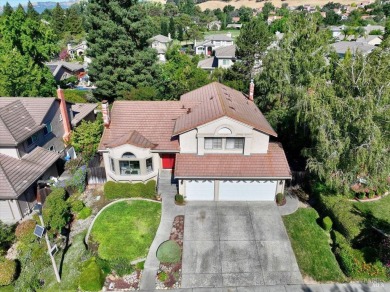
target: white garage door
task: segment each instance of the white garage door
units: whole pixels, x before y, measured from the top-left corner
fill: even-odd
[[[274,201],[275,197],[277,181],[219,181],[219,200],[222,201]]]
[[[0,200],[0,220],[7,223],[14,220],[13,215],[7,200]]]
[[[189,181],[186,181],[186,199],[190,201],[198,200],[199,201],[213,201],[214,199],[214,181],[208,180],[193,180]]]

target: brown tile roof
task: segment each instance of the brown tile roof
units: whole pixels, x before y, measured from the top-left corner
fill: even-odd
[[[40,147],[37,147],[30,153],[26,155],[21,159],[14,158],[0,153],[0,178],[1,182],[0,187],[0,199],[12,199],[16,198],[21,194],[33,183],[50,167],[57,161],[60,156],[54,152],[46,150]]]
[[[277,143],[269,143],[268,153],[264,154],[254,154],[247,156],[240,154],[207,154],[203,155],[191,154],[176,154],[175,177],[180,178],[291,178],[290,169],[283,149],[281,145]]]
[[[162,150],[179,151],[179,143],[177,137],[172,137],[172,131],[176,119],[187,111],[187,106],[193,106],[197,103],[185,103],[178,101],[115,101],[111,111],[111,122],[109,128],[105,129],[99,146],[99,150],[104,150],[110,145],[116,144],[118,139],[123,139],[124,136],[129,135],[132,131],[136,131],[152,143],[157,145],[153,149]]]
[[[54,102],[55,98],[29,98],[7,97],[0,97],[0,145],[6,145],[8,146],[15,145],[24,140],[42,127],[42,123],[45,116]]]
[[[114,141],[113,140],[111,144],[107,144],[106,147],[111,148],[117,147],[126,144],[128,144],[143,148],[153,148],[157,145],[152,143],[138,132],[139,131],[130,131],[130,133],[124,135],[120,138]]]
[[[256,105],[250,101],[240,92],[217,82],[214,82],[192,91],[186,94],[182,95],[180,100],[183,102],[196,101],[201,103],[190,110],[192,112],[180,116],[176,121],[173,133],[173,135],[177,135],[222,117],[226,116],[246,124],[262,132],[276,137],[277,135]]]
[[[88,115],[97,107],[97,104],[89,103],[77,103],[71,105],[71,109],[73,113],[74,116],[71,122],[71,123],[73,127],[76,126]]]

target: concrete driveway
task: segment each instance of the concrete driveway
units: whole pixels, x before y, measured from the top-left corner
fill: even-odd
[[[276,205],[272,202],[189,202],[186,207],[185,216],[184,241],[182,276],[182,288],[203,287],[223,287],[291,284],[299,284],[303,283],[301,275],[286,231]]]

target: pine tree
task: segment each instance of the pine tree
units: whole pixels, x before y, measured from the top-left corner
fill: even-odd
[[[66,31],[73,35],[82,33],[83,31],[83,22],[82,18],[77,9],[74,5],[73,5],[66,10],[66,22],[65,31]]]
[[[34,8],[31,2],[29,0],[27,7],[27,17],[28,17],[34,20],[38,20],[40,19],[39,14]]]
[[[183,41],[183,29],[181,25],[179,24],[177,27],[178,35],[177,37],[179,41]]]
[[[56,34],[58,38],[60,38],[64,32],[66,16],[65,18],[65,12],[58,2],[55,7],[52,11],[52,19],[51,24],[55,34]]]
[[[3,11],[2,16],[8,16],[12,14],[13,13],[13,9],[9,3],[7,2],[3,7]]]
[[[163,20],[161,23],[161,35],[168,36],[169,31],[168,24],[167,22]]]
[[[133,88],[145,87],[153,85],[156,77],[156,62],[157,58],[155,50],[149,47],[147,40],[153,36],[153,27],[151,24],[151,20],[142,4],[137,4],[131,0],[115,0],[111,1],[97,0],[90,0],[87,9],[86,25],[87,39],[89,48],[88,55],[92,58],[92,62],[89,67],[89,76],[98,88],[93,92],[97,98],[104,98],[113,99],[122,97],[124,93],[129,92]]]
[[[174,17],[171,17],[169,23],[169,32],[171,36],[172,39],[174,39],[176,35],[176,31],[175,24],[173,18]]]

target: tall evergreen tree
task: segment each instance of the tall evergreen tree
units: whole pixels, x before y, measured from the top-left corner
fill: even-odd
[[[26,11],[27,17],[28,17],[35,20],[39,20],[40,19],[39,14],[34,8],[31,2],[29,0],[27,7],[27,13]]]
[[[169,23],[169,33],[171,34],[171,38],[174,39],[176,35],[176,29],[175,24],[173,18],[174,17],[171,17]]]
[[[13,10],[13,9],[9,3],[7,2],[3,7],[3,11],[2,16],[8,16],[12,14]]]
[[[65,27],[65,19],[66,21],[65,13],[64,9],[61,7],[59,3],[57,3],[55,8],[52,10],[51,17],[52,15],[51,24],[53,29],[55,33],[59,39],[61,37]]]
[[[169,30],[168,23],[164,20],[162,20],[161,25],[161,35],[168,36]]]
[[[65,31],[66,31],[73,35],[82,33],[83,31],[83,21],[82,17],[79,13],[78,8],[74,5],[73,5],[66,10],[66,20]]]
[[[99,0],[91,0],[88,5],[87,10],[86,24],[87,32],[87,39],[89,47],[88,55],[92,58],[92,62],[89,67],[89,74],[91,81],[95,83],[97,87],[94,93],[98,98],[106,98],[113,99],[121,97],[123,93],[128,92],[135,87],[145,87],[153,84],[156,76],[156,60],[157,58],[155,50],[149,47],[147,40],[153,35],[153,28],[151,21],[142,4],[137,4],[132,0],[115,0],[111,1]]]
[[[183,41],[184,40],[183,37],[183,27],[179,24],[177,27],[177,31],[178,35],[177,33],[177,38],[179,41]]]

